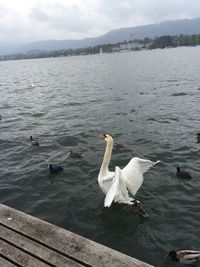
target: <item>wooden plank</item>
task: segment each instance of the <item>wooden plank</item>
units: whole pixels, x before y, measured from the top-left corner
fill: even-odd
[[[0,255],[0,267],[15,267],[17,266],[12,263],[8,261],[2,257]]]
[[[8,243],[3,241],[4,240],[0,240],[0,250],[3,255],[11,260],[16,266],[21,267],[48,267],[50,266],[46,264],[25,253],[9,244]]]
[[[0,203],[0,223],[17,231],[25,236],[54,251],[72,259],[86,266],[105,267],[115,266],[116,267],[151,267],[153,266],[148,264],[104,246],[88,239],[48,223],[16,210],[6,206]]]
[[[69,267],[82,267],[83,265],[73,261],[72,260],[57,253],[44,246],[41,245],[34,241],[15,232],[1,225],[0,226],[0,238],[2,238],[6,241],[11,243],[16,247],[24,251],[25,252],[30,254],[38,258],[40,258],[47,262],[50,266]]]

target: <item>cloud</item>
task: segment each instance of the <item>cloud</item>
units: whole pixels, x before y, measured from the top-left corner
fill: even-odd
[[[30,14],[30,18],[33,18],[31,19],[36,20],[40,22],[45,22],[50,20],[50,18],[47,14],[47,13],[37,8],[32,8]]]
[[[0,43],[30,42],[48,39],[76,39],[101,35],[113,29],[128,27],[160,22],[165,20],[197,17],[200,16],[199,8],[200,4],[199,0],[193,0],[192,3],[187,0],[169,0],[167,1],[153,0],[80,0],[7,0],[0,0]]]
[[[4,19],[8,13],[9,10],[3,6],[1,4],[0,7],[0,21],[1,23],[2,19]]]
[[[94,28],[95,24],[91,21],[96,19],[92,14],[88,14],[85,9],[75,4],[68,6],[63,5],[54,3],[50,5],[42,5],[39,7],[33,7],[30,12],[29,19],[33,21],[43,27],[48,27],[52,30],[56,30],[63,34],[63,38],[69,37],[76,38],[80,36],[84,37],[84,35],[90,33]]]
[[[136,26],[149,23],[155,23],[171,19],[176,19],[196,17],[200,16],[199,8],[200,4],[199,0],[193,0],[192,4],[187,0],[170,0],[166,1],[154,0],[125,0],[121,1],[113,0],[102,0],[99,9],[101,13],[107,16],[112,24],[116,23],[116,26],[119,27],[119,24],[129,26]]]

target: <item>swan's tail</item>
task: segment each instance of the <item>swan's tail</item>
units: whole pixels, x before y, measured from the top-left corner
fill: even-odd
[[[104,202],[104,207],[110,207],[117,193],[120,181],[120,169],[117,165],[115,168],[115,175],[113,179],[113,182],[111,186],[106,195]]]

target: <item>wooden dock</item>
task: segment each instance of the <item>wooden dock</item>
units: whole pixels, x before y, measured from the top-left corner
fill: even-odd
[[[107,267],[153,267],[153,266],[102,245],[83,237],[31,216],[4,205],[0,203],[0,267],[12,267],[16,266],[21,267],[45,267],[49,266],[56,267]]]

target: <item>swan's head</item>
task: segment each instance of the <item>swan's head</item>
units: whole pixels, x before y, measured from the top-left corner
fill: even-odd
[[[110,134],[105,133],[101,135],[100,136],[101,139],[106,141],[107,142],[111,142],[113,140],[112,136],[108,135]]]

